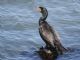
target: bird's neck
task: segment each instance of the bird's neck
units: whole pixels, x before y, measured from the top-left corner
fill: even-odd
[[[39,24],[43,23],[43,21],[44,23],[48,15],[47,9],[46,11],[42,12],[42,15],[39,20]]]
[[[42,12],[42,17],[41,18],[42,20],[46,20],[46,19],[48,15],[47,9],[46,11]]]

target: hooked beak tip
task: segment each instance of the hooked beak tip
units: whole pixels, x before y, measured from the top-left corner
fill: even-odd
[[[37,6],[36,11],[41,12],[41,9],[38,7]]]

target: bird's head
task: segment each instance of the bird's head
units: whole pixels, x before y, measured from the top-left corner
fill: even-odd
[[[44,14],[42,13],[47,12],[47,9],[43,7],[38,7],[37,9],[40,13]]]
[[[42,14],[42,18],[45,19],[47,18],[48,14],[48,12],[46,8],[44,7],[38,7],[37,10],[38,11]]]

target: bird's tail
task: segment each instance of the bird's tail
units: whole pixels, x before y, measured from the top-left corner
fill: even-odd
[[[68,50],[65,48],[64,47],[59,41],[54,43],[56,49],[59,54],[64,54],[62,53]]]

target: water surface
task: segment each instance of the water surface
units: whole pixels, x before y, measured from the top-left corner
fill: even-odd
[[[79,37],[80,33],[80,1],[78,0],[0,0],[0,60],[42,60],[39,57],[34,51],[37,51],[40,47],[45,45],[40,36],[39,37],[38,28],[38,21],[41,15],[37,12],[36,12],[35,8],[38,6],[43,6],[47,8],[49,13],[48,19],[47,20],[52,27],[53,27],[59,32],[61,39],[62,44],[66,47],[68,47],[72,49],[73,49],[73,51],[65,53],[65,54],[57,58],[59,59],[56,60],[79,60],[80,58],[80,35]]]

